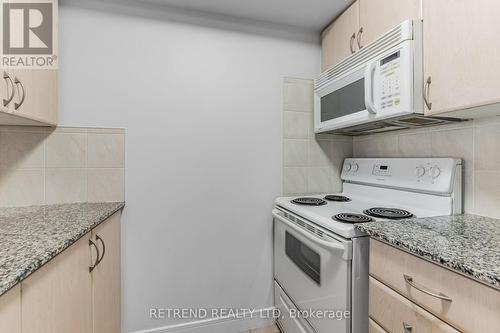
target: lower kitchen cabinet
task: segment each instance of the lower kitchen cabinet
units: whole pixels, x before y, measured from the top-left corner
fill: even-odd
[[[458,331],[423,309],[397,293],[372,277],[369,278],[369,288],[370,292],[369,299],[369,312],[371,317],[376,319],[385,328],[390,332],[403,332],[407,333],[414,332],[439,333],[460,333]]]
[[[38,270],[21,283],[22,293],[22,323],[23,333],[37,333],[46,332],[61,333],[65,332],[86,333],[92,333],[92,283],[88,268],[91,262],[89,247],[90,234],[87,234],[78,241]]]
[[[428,333],[457,332],[471,333],[482,332],[498,332],[500,328],[500,291],[471,279],[465,276],[379,241],[370,239],[370,281],[369,312],[372,319],[389,332],[404,332],[403,325],[412,326],[413,330],[407,328],[405,332],[424,332]]]
[[[0,332],[21,333],[21,299],[20,286],[18,285],[0,297]]]
[[[120,212],[117,212],[95,229],[84,236],[21,283],[22,296],[21,303],[22,333],[116,333],[120,332],[120,225]]]
[[[120,216],[116,214],[92,231],[92,237],[96,240],[98,245],[102,245],[101,250],[102,261],[98,264],[92,272],[93,314],[93,332],[98,333],[117,332],[121,332],[121,285],[120,262]]]

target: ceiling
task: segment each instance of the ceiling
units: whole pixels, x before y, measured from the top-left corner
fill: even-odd
[[[283,25],[314,31],[320,31],[335,17],[343,11],[353,0],[141,0],[145,2],[160,4],[173,8],[221,15],[244,19]]]

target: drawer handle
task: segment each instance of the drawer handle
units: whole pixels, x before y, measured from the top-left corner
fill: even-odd
[[[97,255],[96,259],[93,265],[89,267],[89,272],[92,272],[96,266],[97,266],[100,255],[99,250],[96,244],[90,238],[89,240],[89,246],[93,246],[96,249]]]
[[[14,84],[12,80],[12,79],[7,72],[4,72],[3,75],[4,80],[7,82],[7,94],[9,90],[8,85],[8,83],[10,83],[11,89],[11,93],[8,99],[3,99],[3,105],[4,107],[8,105],[12,100],[14,97],[15,91]]]
[[[363,46],[361,44],[361,38],[363,31],[363,27],[361,27],[358,32],[356,40],[357,42],[358,47],[360,50]]]
[[[403,327],[404,333],[412,333],[413,331],[413,326],[410,325],[404,322],[403,323]]]
[[[427,290],[422,287],[415,284],[412,277],[407,275],[403,275],[404,277],[405,282],[412,287],[430,296],[446,301],[452,302],[452,299],[446,295],[440,292],[435,292]]]
[[[354,42],[356,38],[356,33],[353,33],[350,39],[350,48],[351,54],[354,54],[355,52],[353,45],[354,45]]]
[[[19,103],[15,103],[14,106],[15,106],[15,110],[19,109],[23,103],[24,103],[25,99],[26,92],[24,87],[21,81],[16,77],[14,81],[16,85],[16,86],[20,86],[22,91],[22,95],[20,99]]]
[[[100,241],[102,245],[103,249],[101,257],[97,259],[96,266],[100,264],[105,255],[106,251],[106,248],[105,243],[102,238],[98,235],[96,235],[96,241]]]
[[[424,102],[426,106],[429,111],[432,109],[432,102],[430,102],[430,86],[432,81],[430,75],[425,82],[424,84],[423,95]]]

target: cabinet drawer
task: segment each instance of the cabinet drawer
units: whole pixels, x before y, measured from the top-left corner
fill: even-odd
[[[380,242],[372,239],[370,243],[370,275],[387,285],[463,332],[496,332],[500,326],[500,292],[466,277]],[[417,288],[436,294],[443,294],[452,300],[447,301],[418,290]],[[406,281],[404,275],[411,277],[412,281]],[[418,288],[412,287],[410,283],[414,284]]]
[[[391,332],[420,333],[459,333],[454,328],[448,325],[436,317],[397,293],[374,278],[370,277],[369,313],[371,317],[385,327]]]
[[[367,333],[389,333],[385,330],[374,321],[370,318],[369,321],[369,332]]]

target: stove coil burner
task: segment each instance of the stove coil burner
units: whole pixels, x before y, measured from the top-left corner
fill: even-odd
[[[351,199],[345,196],[337,195],[327,195],[323,198],[329,201],[343,202],[347,202],[351,201]]]
[[[365,214],[375,217],[391,219],[400,219],[409,218],[414,216],[413,214],[405,210],[394,208],[390,208],[374,207],[376,208],[371,208],[364,211]]]
[[[324,200],[319,198],[307,197],[300,197],[302,198],[297,198],[291,201],[291,202],[299,205],[318,206],[325,205],[327,202]]]
[[[334,216],[332,218],[340,222],[349,223],[361,223],[370,222],[374,220],[370,217],[362,214],[348,213],[341,213]]]

